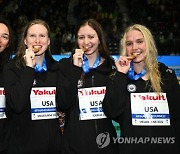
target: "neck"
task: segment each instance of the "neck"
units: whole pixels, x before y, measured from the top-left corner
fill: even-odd
[[[140,62],[142,63],[133,63],[134,70],[136,73],[140,73],[144,68],[145,65],[144,62]]]
[[[43,55],[37,56],[35,56],[35,60],[36,64],[40,65],[38,66],[42,66],[42,65],[44,58],[44,53]]]
[[[134,70],[136,73],[140,73],[144,68],[145,66],[144,62],[140,62],[142,63],[133,63]],[[147,73],[141,78],[144,80],[148,80],[148,76]]]
[[[90,55],[86,55],[87,59],[88,57],[89,67],[92,67],[99,54],[100,53],[96,52]]]

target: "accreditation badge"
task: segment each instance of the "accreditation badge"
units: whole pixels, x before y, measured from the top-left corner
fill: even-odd
[[[40,87],[38,88],[32,88],[31,93],[30,99],[31,101],[31,119],[34,120],[52,119],[58,118],[58,116],[56,108],[55,96],[56,92],[56,88],[54,87]]]
[[[5,99],[5,93],[4,88],[0,88],[0,119],[2,119],[7,118],[5,112],[6,105],[5,102],[6,102]]]
[[[94,87],[90,88],[84,88],[78,89],[79,104],[80,114],[80,120],[86,120],[99,119],[106,118],[106,117],[103,111],[102,106],[102,101],[103,101],[106,90],[106,87]]]
[[[149,93],[131,93],[131,103],[132,121],[132,125],[141,126],[170,126],[170,117],[168,103],[166,95],[166,93],[161,93],[159,94],[151,92]]]

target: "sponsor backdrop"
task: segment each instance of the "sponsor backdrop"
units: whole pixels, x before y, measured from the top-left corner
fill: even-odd
[[[173,69],[175,72],[178,79],[180,85],[180,56],[158,56],[158,60],[159,62],[163,62],[165,64],[169,67]],[[65,55],[53,55],[53,58],[58,61],[63,58],[67,58],[71,55],[67,54],[63,54]],[[118,137],[120,137],[120,128],[119,124],[114,121],[111,122],[115,125],[114,126],[116,129]],[[119,58],[119,55],[112,55],[112,57],[113,57],[115,61]]]

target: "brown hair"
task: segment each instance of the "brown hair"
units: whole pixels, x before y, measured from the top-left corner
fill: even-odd
[[[2,69],[2,66],[11,59],[13,53],[14,47],[13,32],[9,24],[6,20],[2,19],[0,19],[0,23],[5,25],[8,29],[9,33],[9,40],[8,45],[4,50],[4,51],[0,53],[0,69]]]
[[[100,42],[98,48],[101,58],[102,57],[111,62],[113,61],[113,60],[110,55],[110,52],[106,44],[105,35],[104,37],[104,32],[101,25],[94,19],[88,19],[84,21],[77,27],[76,32],[75,48],[80,48],[78,47],[77,38],[78,38],[77,35],[80,28],[86,25],[88,25],[93,28],[96,32]],[[74,54],[74,50],[75,51],[74,49],[72,54]]]

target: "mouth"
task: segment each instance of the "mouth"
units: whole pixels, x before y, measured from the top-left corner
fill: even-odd
[[[139,55],[141,54],[139,53],[132,53],[131,56],[127,57],[128,60],[133,60],[134,59]]]
[[[90,48],[86,47],[83,46],[82,48],[83,52],[85,52]]]
[[[36,53],[43,47],[40,45],[33,45],[33,49],[32,49],[34,53]]]

